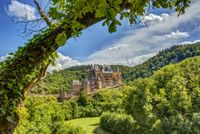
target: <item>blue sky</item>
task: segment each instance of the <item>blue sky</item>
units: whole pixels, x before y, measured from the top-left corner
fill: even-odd
[[[159,51],[170,46],[184,42],[188,42],[189,43],[194,42],[200,39],[200,34],[199,36],[200,28],[200,1],[194,0],[189,9],[187,9],[185,14],[177,18],[177,14],[173,11],[161,9],[155,9],[150,11],[140,24],[132,26],[124,19],[122,27],[118,27],[118,32],[111,34],[107,32],[107,27],[102,27],[100,23],[90,27],[82,32],[82,34],[79,38],[73,39],[68,40],[64,47],[59,48],[59,57],[56,62],[57,62],[57,67],[51,67],[51,69],[62,69],[70,66],[84,64],[119,64],[133,66],[142,62],[156,54]],[[32,20],[37,18],[38,14],[33,3],[33,0],[0,0],[0,57],[4,58],[3,57],[7,54],[11,52],[15,52],[19,46],[22,46],[29,38],[24,38],[20,32],[23,29],[21,24],[16,24],[13,20],[18,20],[25,19]],[[46,2],[41,0],[40,3],[44,8]],[[28,13],[24,13],[28,11]]]

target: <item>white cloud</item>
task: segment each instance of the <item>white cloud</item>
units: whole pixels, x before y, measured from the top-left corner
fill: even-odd
[[[169,14],[162,13],[164,14],[162,14],[159,16],[160,15],[150,14],[144,17],[144,19],[142,21],[144,24],[148,26],[151,25],[157,24],[165,21],[168,20],[169,16]]]
[[[0,62],[2,62],[6,60],[6,58],[7,57],[3,56],[1,57],[0,58]]]
[[[192,41],[186,41],[179,44],[186,45],[198,43],[200,42],[200,40],[196,40]]]
[[[78,61],[71,58],[67,56],[65,56],[62,54],[58,52],[58,57],[55,62],[56,65],[55,66],[51,65],[50,64],[47,70],[48,72],[52,72],[54,70],[58,70],[56,71],[61,70],[74,66],[80,65],[82,64]],[[1,62],[5,61],[8,57],[12,57],[12,56],[7,54],[7,55],[0,57],[0,62]]]
[[[106,64],[111,65],[109,64],[124,65],[131,66],[143,63],[143,62],[152,57],[156,55],[156,53],[148,54],[135,57],[121,60],[116,62],[117,63],[111,63],[103,61],[104,62],[99,62],[99,60],[96,64],[94,60],[93,62],[92,60],[80,62],[81,61],[73,60],[73,59],[58,52],[58,56],[59,55],[57,59],[56,60],[56,65],[54,66],[50,65],[47,70],[49,72],[51,72],[55,70],[57,71],[61,70],[74,66],[80,65],[97,64]]]
[[[150,58],[156,55],[158,53],[151,53],[153,54],[149,54],[138,56],[131,58],[125,59],[119,62],[118,64],[123,65],[132,66],[136,65],[141,64]]]
[[[162,49],[167,48],[175,44],[189,44],[194,43],[200,41],[191,41],[187,38],[193,36],[194,31],[196,32],[197,28],[196,27],[200,27],[200,23],[196,20],[200,20],[200,10],[199,6],[200,4],[200,0],[192,3],[188,9],[187,9],[185,14],[178,17],[176,12],[170,15],[166,14],[157,15],[153,14],[150,14],[144,18],[143,22],[150,26],[140,28],[133,31],[127,31],[127,34],[123,37],[114,42],[106,45],[109,46],[90,55],[86,61],[81,62],[65,56],[59,53],[59,57],[56,61],[56,66],[49,66],[48,71],[64,69],[72,66],[86,64],[119,64],[132,66],[143,62],[149,58],[153,56]],[[189,27],[190,28],[182,30],[181,26],[185,28]],[[194,25],[195,27],[190,27]],[[187,40],[187,42],[183,42]]]
[[[153,39],[156,41],[160,41],[172,39],[176,40],[177,39],[186,38],[190,36],[189,33],[185,32],[180,32],[178,29],[176,32],[172,32],[168,34],[161,35],[157,35],[153,36]]]
[[[30,20],[28,21],[36,19],[35,12],[35,8],[27,4],[25,4],[21,3],[16,0],[12,0],[10,5],[8,5],[7,12],[7,13],[9,16],[13,16],[16,17],[17,20]]]
[[[54,71],[52,70],[58,70],[56,71],[60,70],[64,70],[63,69],[78,65],[82,65],[81,64],[79,61],[75,60],[72,59],[72,58],[62,55],[64,54],[58,53],[58,57],[55,62],[57,64],[54,66],[51,65],[49,66],[47,71],[50,72]]]
[[[186,32],[180,32],[177,30],[176,32],[172,32],[169,34],[164,35],[168,38],[178,39],[179,38],[185,38],[191,36]]]
[[[2,62],[6,60],[8,58],[12,58],[14,56],[7,54],[4,56],[0,57],[0,62]]]

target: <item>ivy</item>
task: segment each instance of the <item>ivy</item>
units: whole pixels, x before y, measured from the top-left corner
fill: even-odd
[[[60,46],[62,46],[66,43],[67,37],[65,33],[66,32],[61,32],[63,33],[58,34],[55,40],[56,40],[56,43]]]

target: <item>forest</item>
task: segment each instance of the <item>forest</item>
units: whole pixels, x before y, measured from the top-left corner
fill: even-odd
[[[88,117],[100,117],[100,126],[104,129],[112,133],[121,134],[131,134],[143,132],[145,134],[162,134],[166,133],[189,134],[198,134],[200,131],[200,67],[200,57],[197,56],[192,58],[188,58],[178,63],[168,65],[154,72],[152,76],[144,78],[139,78],[134,80],[126,86],[117,89],[107,90],[97,93],[92,97],[88,96],[84,93],[82,93],[76,98],[71,100],[67,100],[63,102],[58,102],[56,98],[48,96],[44,97],[36,96],[35,97],[31,96],[26,98],[23,106],[19,109],[20,123],[15,131],[16,134],[27,133],[56,133],[60,134],[65,133],[81,134],[88,133],[80,127],[76,127],[72,124],[68,124],[67,121],[72,119]]]

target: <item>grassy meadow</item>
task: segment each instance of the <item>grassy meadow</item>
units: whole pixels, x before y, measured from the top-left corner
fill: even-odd
[[[88,134],[95,134],[93,133],[98,134],[109,134],[109,133],[104,131],[104,130],[99,127],[100,123],[100,117],[86,117],[88,118],[84,118],[74,119],[66,122],[69,123],[70,123],[76,126],[82,127],[87,133]]]

